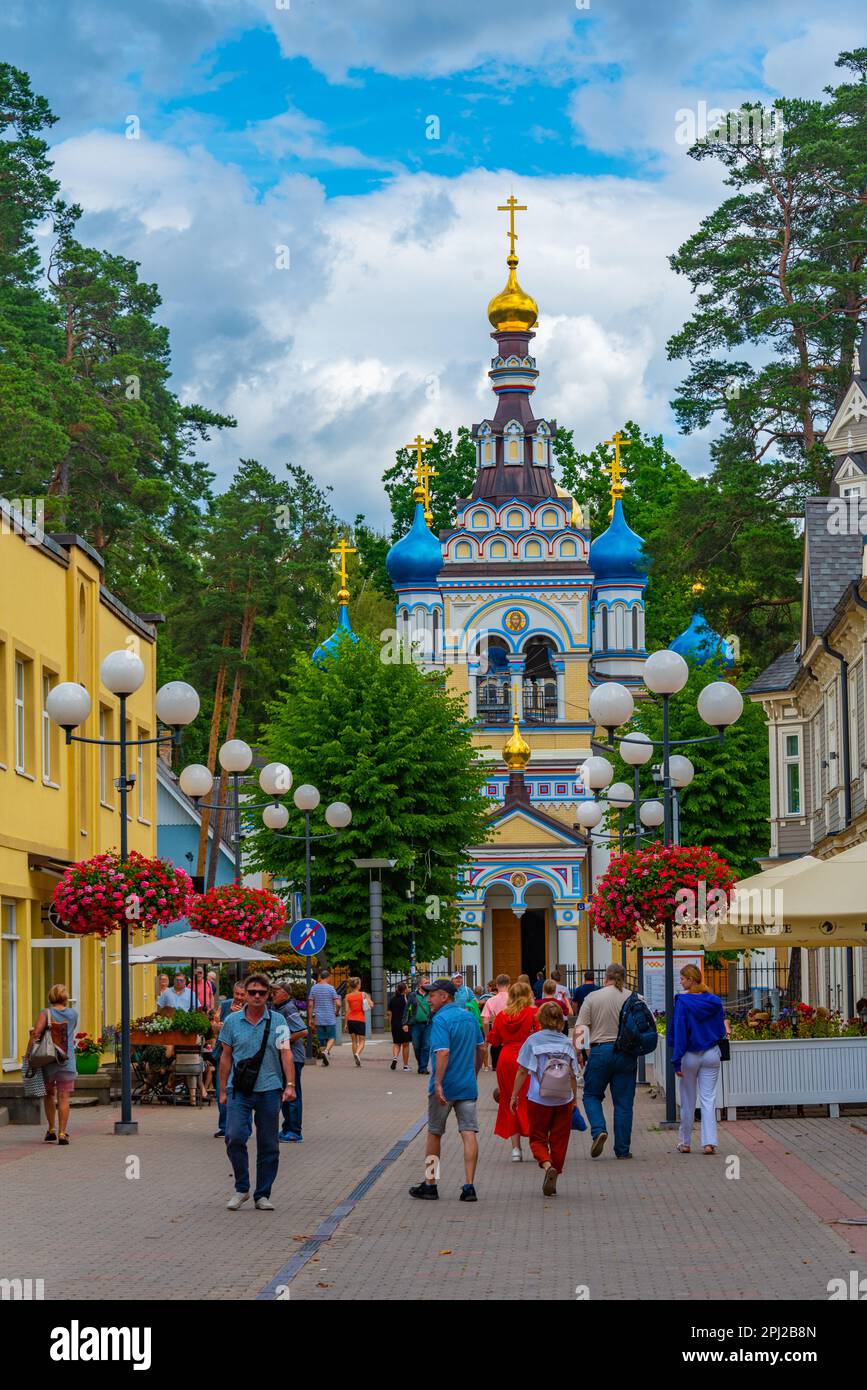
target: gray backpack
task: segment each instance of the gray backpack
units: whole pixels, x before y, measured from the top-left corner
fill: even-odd
[[[570,1102],[573,1096],[572,1083],[572,1067],[570,1058],[564,1054],[553,1054],[546,1059],[539,1081],[539,1095],[545,1100],[562,1104]]]

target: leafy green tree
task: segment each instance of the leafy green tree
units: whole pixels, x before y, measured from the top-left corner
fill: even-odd
[[[397,860],[396,869],[382,873],[385,966],[397,969],[408,964],[412,931],[420,961],[446,953],[460,931],[455,901],[467,846],[487,839],[487,816],[481,792],[485,774],[473,748],[462,701],[444,691],[440,677],[422,674],[413,663],[383,663],[379,645],[364,640],[341,642],[334,657],[318,667],[304,653],[295,655],[261,742],[263,753],[292,767],[295,784],[311,782],[320,790],[323,807],[335,799],[351,805],[354,819],[346,832],[317,844],[312,867],[312,910],[329,928],[329,958],[355,965],[369,964],[369,912],[367,874],[354,869],[353,858],[382,857]],[[263,829],[251,837],[256,866],[304,887],[304,841],[278,837]],[[294,814],[288,830],[297,835],[304,829]],[[327,829],[318,813],[313,818],[317,833]],[[409,881],[415,881],[415,902],[408,898]]]
[[[758,871],[757,858],[768,851],[768,823],[770,814],[767,727],[761,707],[746,699],[741,717],[727,732],[724,739],[671,750],[689,756],[695,767],[695,779],[680,795],[680,843],[706,846],[725,857],[739,878]],[[697,714],[696,701],[703,686],[722,677],[718,666],[711,661],[698,666],[690,663],[690,676],[684,689],[670,700],[671,739],[702,737],[714,734]],[[662,738],[662,699],[652,696],[637,703],[634,725],[656,741]],[[654,787],[647,769],[642,774],[642,796],[654,796]],[[632,782],[632,770],[620,766],[615,779]],[[661,762],[661,749],[654,750],[654,763]],[[744,675],[738,683],[741,688],[749,682]]]

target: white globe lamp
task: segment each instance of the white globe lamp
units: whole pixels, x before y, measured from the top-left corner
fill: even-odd
[[[291,789],[292,783],[292,773],[288,766],[279,762],[272,762],[261,769],[259,776],[259,783],[262,790],[266,795],[275,797],[283,795]]]
[[[262,814],[262,818],[265,825],[269,830],[278,831],[284,830],[289,820],[289,810],[283,805],[279,804],[264,807]]]
[[[352,810],[345,802],[332,802],[326,809],[325,816],[326,821],[331,828],[335,830],[345,829],[350,824],[352,817]]]
[[[311,812],[316,809],[320,801],[320,793],[315,787],[309,784],[303,784],[295,790],[293,797],[296,808],[302,812]]]
[[[198,715],[200,708],[200,700],[197,692],[192,686],[182,681],[171,681],[162,686],[157,693],[155,705],[157,717],[166,725],[176,729],[189,725]]]
[[[626,735],[619,743],[619,754],[623,761],[630,766],[641,766],[647,763],[653,754],[653,744],[649,736],[644,733],[636,731]]]
[[[103,685],[115,695],[128,696],[136,692],[144,682],[145,676],[144,663],[131,649],[122,649],[110,653],[104,658],[100,668],[100,679]]]
[[[200,764],[191,764],[184,768],[179,777],[179,784],[182,791],[193,800],[198,800],[210,794],[213,786],[213,777],[207,766]]]
[[[644,663],[643,674],[644,683],[648,690],[659,695],[673,695],[682,690],[688,679],[689,671],[687,663],[679,653],[668,649],[663,649],[652,654]]]
[[[90,712],[92,703],[89,693],[82,685],[74,682],[64,682],[55,686],[46,697],[45,708],[51,719],[62,728],[71,729],[79,726],[85,722]]]
[[[218,759],[223,770],[229,773],[242,774],[248,770],[252,762],[253,755],[250,746],[241,739],[232,739],[223,744],[218,753]]]
[[[597,724],[609,729],[614,729],[627,722],[631,718],[634,711],[634,699],[630,689],[618,682],[608,681],[594,688],[590,695],[588,708],[591,719]]]
[[[743,697],[736,687],[725,681],[717,681],[709,684],[700,692],[697,702],[698,713],[704,722],[717,729],[724,729],[737,721],[743,710]]]
[[[642,824],[647,828],[657,828],[663,823],[664,817],[664,808],[663,803],[657,800],[651,800],[643,803],[640,808],[640,819]]]

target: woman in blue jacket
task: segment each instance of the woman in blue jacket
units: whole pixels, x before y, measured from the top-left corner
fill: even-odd
[[[701,1139],[705,1155],[716,1151],[717,1137],[715,1100],[720,1064],[720,1049],[718,1045],[726,1036],[726,1025],[721,999],[708,990],[697,967],[687,963],[680,972],[682,992],[675,996],[672,1036],[674,1070],[681,1080],[680,1141],[677,1146],[679,1153],[690,1153],[696,1098],[698,1093],[701,1113]]]

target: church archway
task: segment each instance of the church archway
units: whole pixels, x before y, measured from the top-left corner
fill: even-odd
[[[480,672],[476,679],[476,712],[486,723],[507,724],[511,718],[511,677],[508,664],[509,647],[504,638],[485,635],[479,641],[475,654],[480,658]]]
[[[552,723],[556,721],[558,704],[557,677],[552,661],[554,650],[548,638],[537,636],[529,639],[524,647],[523,692],[523,709],[524,719],[533,723]]]

